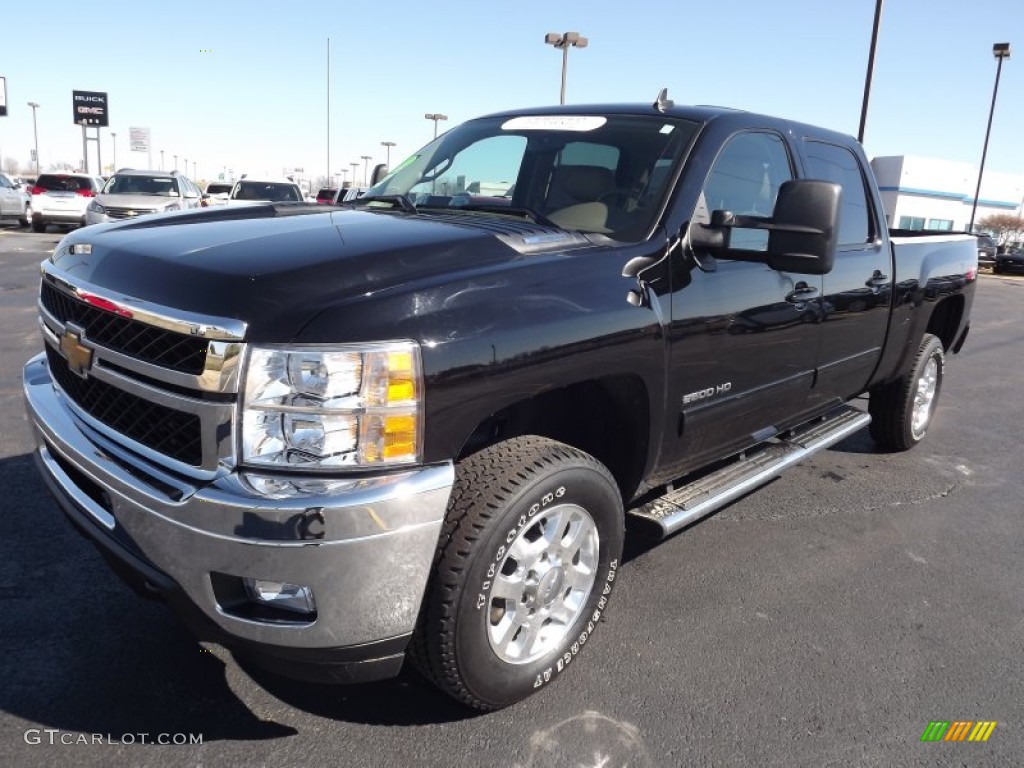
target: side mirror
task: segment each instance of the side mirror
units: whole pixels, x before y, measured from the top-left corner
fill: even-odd
[[[389,173],[388,165],[384,164],[376,164],[371,177],[371,186],[375,185]]]
[[[709,224],[694,227],[691,243],[722,258],[768,264],[772,269],[803,274],[826,274],[832,270],[838,233],[841,187],[835,183],[803,179],[784,182],[780,187],[772,217],[744,215],[722,210],[711,211]],[[749,250],[730,247],[733,228],[768,230],[767,250]]]
[[[805,274],[826,274],[832,270],[837,242],[840,209],[841,187],[835,183],[812,180],[793,180],[781,184],[771,222],[768,247],[768,264],[774,269]]]

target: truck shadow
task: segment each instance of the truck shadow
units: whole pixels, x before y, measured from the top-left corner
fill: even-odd
[[[202,734],[204,744],[220,740],[256,741],[298,735],[294,725],[259,718],[245,702],[267,698],[252,683],[264,684],[267,692],[303,710],[336,719],[378,724],[399,725],[465,719],[473,714],[433,689],[411,672],[386,683],[348,687],[323,686],[282,681],[264,672],[251,671],[252,681],[219,651],[202,648],[164,604],[141,599],[112,573],[96,549],[75,532],[47,491],[29,453],[0,460],[0,487],[4,488],[5,533],[0,539],[0,646],[4,684],[0,687],[0,711],[33,727],[88,734],[109,734],[113,741],[126,734]]]

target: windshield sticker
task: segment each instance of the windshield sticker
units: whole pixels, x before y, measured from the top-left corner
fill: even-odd
[[[658,133],[662,134],[666,134],[666,135],[670,133],[674,130],[674,126],[668,124],[664,124]]]
[[[502,130],[552,130],[586,132],[599,128],[607,123],[607,118],[600,116],[583,116],[577,115],[553,116],[523,116],[510,119],[501,126]]]

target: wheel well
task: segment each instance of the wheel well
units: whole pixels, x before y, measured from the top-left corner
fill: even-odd
[[[605,465],[615,478],[624,499],[630,499],[641,480],[649,447],[649,401],[646,388],[638,377],[614,376],[572,385],[524,400],[498,412],[479,425],[464,445],[459,455],[460,459],[495,443],[518,436],[532,434],[550,438],[573,446],[593,456]]]
[[[943,342],[943,348],[947,351],[951,349],[956,340],[955,336],[960,324],[964,309],[964,298],[960,296],[952,296],[940,302],[933,310],[927,328],[927,332],[935,335]]]

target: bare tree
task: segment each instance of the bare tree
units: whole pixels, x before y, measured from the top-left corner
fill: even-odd
[[[994,214],[981,219],[978,223],[980,229],[990,232],[1000,246],[1021,240],[1024,235],[1024,224],[1019,214]]]
[[[18,175],[19,164],[16,158],[12,157],[6,157],[3,162],[3,171],[9,175]]]

